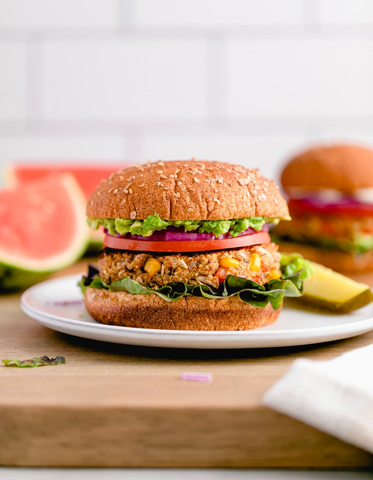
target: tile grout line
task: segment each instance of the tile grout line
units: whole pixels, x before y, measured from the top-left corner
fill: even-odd
[[[26,49],[26,126],[27,130],[33,130],[34,124],[34,119],[43,119],[43,99],[42,76],[42,65],[41,38],[37,35],[30,35],[27,40]]]
[[[131,27],[134,27],[135,23],[135,5],[133,0],[116,0],[117,20],[117,29],[122,33],[127,30],[131,30]]]
[[[206,60],[206,83],[205,88],[206,102],[206,106],[208,122],[211,126],[218,126],[224,124],[227,118],[227,95],[228,91],[227,84],[227,59],[226,50],[227,46],[225,37],[221,35],[212,35],[207,37]]]
[[[303,22],[304,26],[307,31],[316,33],[321,32],[320,11],[320,5],[319,0],[303,0],[302,8]]]

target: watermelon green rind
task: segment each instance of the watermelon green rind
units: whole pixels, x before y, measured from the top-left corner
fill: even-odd
[[[43,279],[46,275],[63,268],[73,263],[83,255],[86,250],[89,243],[89,231],[85,219],[85,206],[86,202],[85,197],[79,185],[75,179],[71,174],[62,174],[58,176],[60,186],[66,190],[66,201],[69,197],[75,216],[72,220],[76,226],[71,243],[65,251],[51,257],[42,260],[29,258],[25,254],[23,257],[19,254],[15,255],[0,249],[0,291],[26,287]]]
[[[26,288],[31,285],[35,284],[44,279],[46,275],[51,272],[35,272],[31,271],[23,270],[19,268],[7,265],[0,263],[0,292],[5,292]]]

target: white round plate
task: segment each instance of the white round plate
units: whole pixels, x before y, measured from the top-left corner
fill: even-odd
[[[45,326],[54,330],[79,337],[114,343],[133,345],[173,348],[214,349],[258,348],[305,345],[344,339],[365,333],[373,329],[373,303],[361,309],[346,315],[322,314],[284,307],[279,319],[271,325],[248,331],[219,332],[158,330],[154,329],[143,329],[104,325],[97,322],[89,315],[85,309],[80,290],[76,284],[82,275],[72,275],[42,282],[28,289],[21,297],[21,306],[24,312]]]

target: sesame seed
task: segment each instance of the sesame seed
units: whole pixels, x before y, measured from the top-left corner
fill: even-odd
[[[141,184],[141,185],[138,186],[140,187],[144,187],[145,184]]]
[[[132,189],[129,189],[129,193],[132,194],[133,193]]]
[[[136,212],[130,212],[130,217],[131,219],[135,219],[136,217]]]
[[[113,193],[116,194],[118,193],[118,189],[115,189]]]
[[[164,162],[163,161],[159,161],[158,164],[159,165],[163,167],[164,167]]]
[[[122,176],[119,177],[121,181],[124,181],[124,177]]]
[[[123,189],[123,192],[127,194],[128,194],[128,190],[127,189]]]
[[[155,172],[158,174],[163,174],[163,170],[160,169]]]
[[[182,183],[183,182],[179,181],[178,180],[177,185],[182,185]]]
[[[217,199],[215,197],[214,201],[219,204],[222,203]]]
[[[163,175],[160,175],[160,178],[163,179],[167,179],[167,176]]]
[[[194,177],[194,182],[196,183],[200,183],[200,180],[198,178]]]

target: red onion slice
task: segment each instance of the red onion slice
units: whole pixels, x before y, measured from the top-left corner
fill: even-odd
[[[183,227],[168,227],[166,230],[156,231],[150,236],[146,237],[139,235],[129,234],[122,236],[118,233],[114,235],[118,238],[125,238],[137,240],[158,241],[194,241],[217,240],[235,238],[228,233],[220,235],[217,239],[213,233],[185,232]],[[263,232],[269,232],[269,224],[267,223],[263,225],[262,230],[257,231],[250,227],[236,236],[237,237],[258,233]],[[107,229],[104,230],[107,235],[114,236],[108,233]]]

